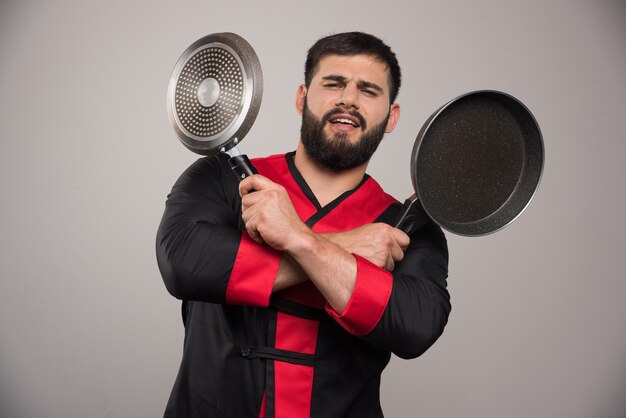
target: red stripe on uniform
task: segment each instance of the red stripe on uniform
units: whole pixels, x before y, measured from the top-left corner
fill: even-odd
[[[262,175],[277,183],[281,184],[287,191],[293,205],[302,221],[305,221],[317,212],[317,209],[301,189],[291,173],[285,155],[275,155],[262,159],[253,159],[252,162],[259,172]]]
[[[377,182],[370,178],[348,197],[329,213],[318,221],[312,228],[315,232],[334,232],[350,230],[372,222],[376,219],[397,200],[385,193]]]
[[[280,361],[275,361],[275,410],[276,418],[310,418],[311,399],[314,370],[312,366],[298,365]],[[278,312],[276,326],[276,348],[307,354],[315,354],[317,335],[319,327],[319,322],[293,316],[282,312]]]

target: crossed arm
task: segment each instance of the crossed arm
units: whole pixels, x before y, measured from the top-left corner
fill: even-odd
[[[255,175],[241,182],[239,188],[242,199],[242,216],[247,232],[253,240],[260,243],[264,242],[273,248],[284,253],[272,291],[277,291],[310,279],[335,312],[341,314],[348,303],[354,289],[357,275],[357,262],[352,254],[357,254],[379,267],[392,271],[395,263],[402,260],[410,239],[404,232],[383,223],[369,224],[346,232],[319,234],[312,231],[301,221],[294,208],[285,189],[281,186],[260,175]]]
[[[157,235],[156,249],[159,268],[168,291],[179,299],[218,303],[250,304],[263,306],[269,302],[268,294],[310,279],[318,288],[334,311],[327,312],[347,331],[406,358],[418,356],[430,346],[442,333],[450,311],[449,295],[446,289],[448,257],[446,241],[441,229],[432,222],[411,236],[409,245],[401,232],[385,224],[370,224],[345,232],[329,234],[314,234],[298,219],[292,222],[294,214],[292,204],[284,205],[283,191],[253,183],[254,193],[245,192],[242,200],[236,192],[238,181],[230,172],[227,162],[213,157],[199,160],[186,170],[171,190]],[[237,283],[244,283],[248,293],[230,293],[234,275]],[[241,254],[247,262],[245,269],[234,272],[233,267]],[[386,302],[381,301],[379,283],[385,283]],[[276,208],[277,216],[261,209],[264,204]],[[375,318],[370,315],[374,299],[379,309]],[[252,239],[265,242],[270,245],[258,245]],[[242,210],[246,221],[242,225]],[[273,218],[282,220],[275,224]],[[267,262],[255,263],[265,258]],[[277,204],[269,204],[274,198]]]

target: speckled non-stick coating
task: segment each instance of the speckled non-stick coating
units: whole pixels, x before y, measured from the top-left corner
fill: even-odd
[[[497,231],[510,223],[525,209],[535,192],[540,180],[543,167],[544,155],[542,136],[534,117],[524,105],[512,96],[497,91],[478,91],[461,96],[445,105],[432,115],[418,136],[413,152],[412,171],[414,186],[421,202],[429,216],[447,230],[462,235],[484,235]]]

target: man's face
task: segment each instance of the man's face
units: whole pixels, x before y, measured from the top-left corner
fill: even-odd
[[[327,135],[324,129],[329,122],[341,115],[345,115],[346,111],[338,109],[334,109],[326,113],[320,121],[310,110],[305,102],[301,128],[301,140],[308,155],[319,164],[326,168],[337,172],[359,166],[369,160],[377,148],[383,137],[388,116],[378,125],[369,129],[365,129],[358,140],[351,142],[345,132],[335,132],[332,138]],[[360,125],[365,128],[366,123],[363,117],[356,111],[348,111],[352,116],[360,121]]]
[[[299,86],[296,105],[303,118],[301,133],[302,142],[308,154],[324,166],[335,171],[339,171],[355,167],[368,161],[385,133],[393,130],[399,116],[399,106],[395,104],[390,105],[389,100],[388,70],[386,65],[367,55],[344,56],[330,55],[321,59],[309,87]]]

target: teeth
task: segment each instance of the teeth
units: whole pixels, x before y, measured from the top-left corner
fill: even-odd
[[[351,120],[343,118],[338,118],[334,120],[333,123],[340,123],[349,124],[353,126],[356,126],[356,124]]]

